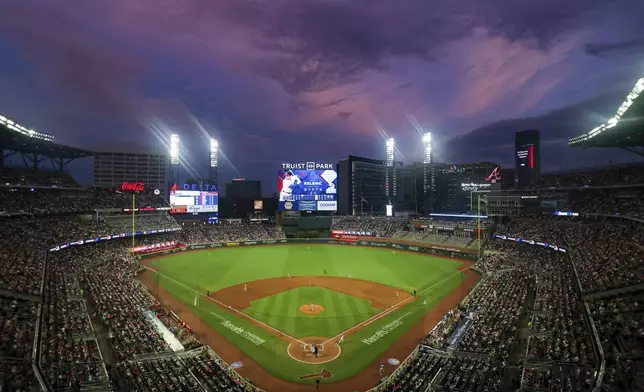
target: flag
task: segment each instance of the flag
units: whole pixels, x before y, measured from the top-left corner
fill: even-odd
[[[363,197],[361,195],[361,203],[365,203],[368,204],[367,200]]]
[[[194,306],[197,306],[197,298],[195,295],[194,302]]]

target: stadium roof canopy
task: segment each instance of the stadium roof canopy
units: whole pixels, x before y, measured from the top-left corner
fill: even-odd
[[[51,160],[52,164],[56,170],[62,172],[64,167],[70,162],[76,159],[92,156],[92,152],[78,148],[57,144],[53,142],[54,138],[51,135],[30,130],[15,123],[0,114],[0,168],[4,165],[5,159],[15,154],[20,154],[26,167],[30,167],[37,170],[39,163],[47,159]]]
[[[644,78],[640,78],[617,111],[606,123],[601,125],[582,135],[569,139],[569,146],[574,147],[588,148],[591,147],[608,147],[621,148],[641,156],[644,156],[644,108]]]

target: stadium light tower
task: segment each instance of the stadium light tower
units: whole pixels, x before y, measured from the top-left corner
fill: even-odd
[[[389,138],[386,142],[386,149],[385,186],[388,203],[391,207],[390,207],[393,212],[393,205],[395,205],[396,187],[395,155],[395,142],[393,138]],[[388,208],[388,216],[390,210]]]
[[[218,183],[218,166],[219,144],[217,139],[211,138],[210,141],[210,157],[209,180],[209,184],[215,186],[215,189],[219,190]]]
[[[435,184],[434,179],[433,153],[432,146],[432,134],[429,131],[422,136],[423,154],[423,207],[426,212],[431,212],[433,204],[433,192]]]
[[[178,134],[172,134],[170,142],[170,179],[170,183],[168,189],[172,189],[172,188],[176,183],[177,185],[178,177],[179,164],[180,158],[179,154],[180,140]]]

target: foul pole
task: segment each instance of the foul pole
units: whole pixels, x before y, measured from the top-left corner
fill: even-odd
[[[131,233],[132,239],[132,251],[134,251],[135,243],[134,235],[135,231],[135,192],[133,192],[132,195],[132,229]]]
[[[477,210],[477,228],[478,248],[478,254],[479,260],[481,257],[481,205],[480,194],[477,194],[477,205],[478,203]]]

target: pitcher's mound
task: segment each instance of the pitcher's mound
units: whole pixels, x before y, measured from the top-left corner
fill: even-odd
[[[298,310],[306,314],[318,314],[324,311],[324,309],[322,306],[313,304],[313,305],[308,304],[310,305],[302,305]]]

